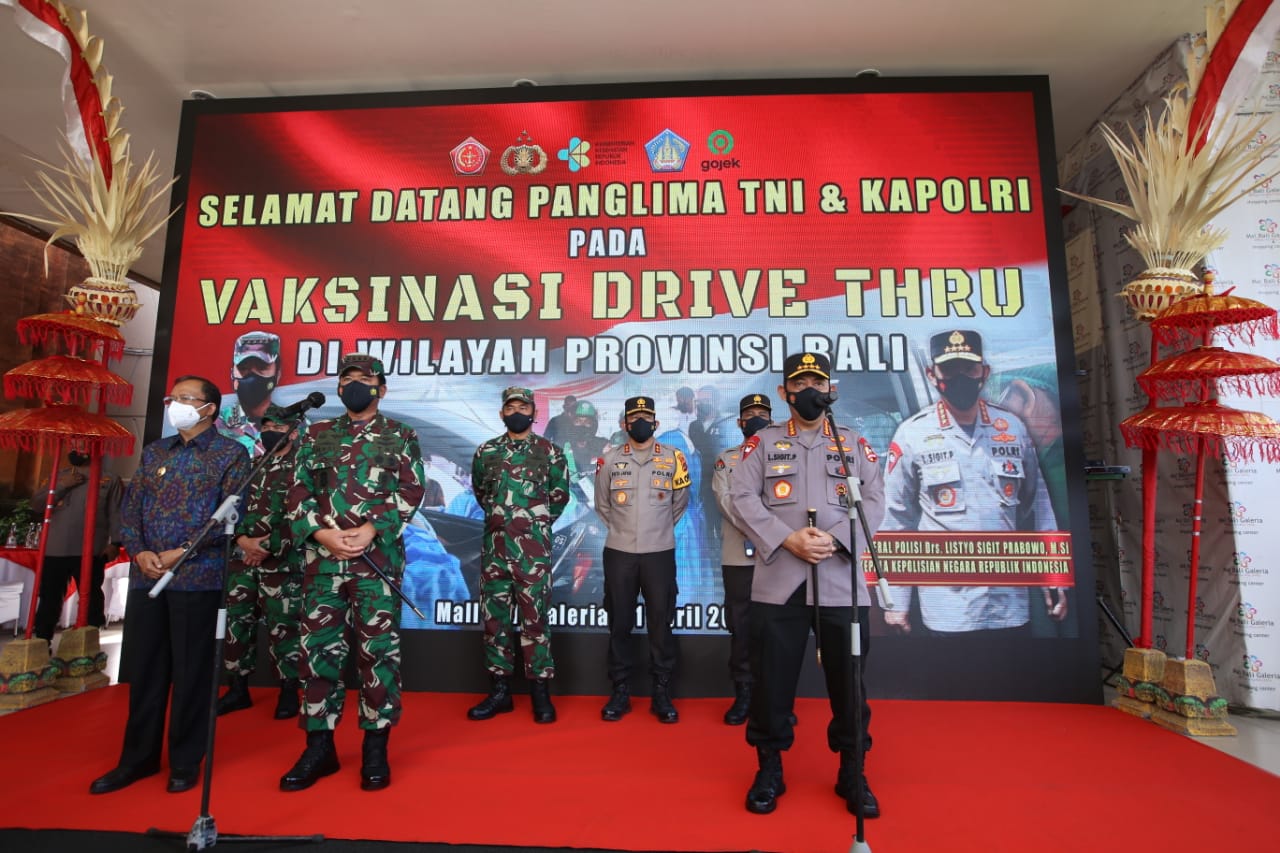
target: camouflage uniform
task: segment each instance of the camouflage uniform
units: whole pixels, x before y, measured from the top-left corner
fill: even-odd
[[[296,479],[288,497],[294,541],[306,544],[300,673],[304,681],[303,727],[309,732],[332,731],[342,716],[344,693],[342,676],[350,655],[345,632],[350,621],[358,644],[357,671],[360,682],[360,728],[378,730],[397,724],[401,712],[399,628],[400,600],[363,560],[339,560],[311,537],[314,532],[327,526],[326,515],[345,530],[371,521],[376,532],[367,556],[394,580],[402,578],[406,559],[401,531],[423,499],[425,476],[417,436],[413,429],[379,413],[365,421],[354,421],[348,414],[312,426],[297,453]]]
[[[255,538],[267,536],[261,547],[270,554],[259,566],[248,566],[238,559],[232,565],[227,602],[227,628],[224,664],[229,673],[246,676],[255,671],[257,660],[257,624],[260,611],[268,627],[270,655],[279,679],[299,679],[299,622],[302,600],[302,549],[295,546],[287,514],[286,497],[294,478],[294,467],[297,451],[296,444],[286,454],[272,457],[247,491],[245,512],[238,527],[237,535]],[[263,420],[279,420],[281,408],[272,405]]]
[[[526,679],[541,680],[555,677],[546,618],[551,589],[551,566],[552,526],[569,501],[568,467],[564,451],[545,438],[530,432],[526,438],[517,440],[505,433],[480,445],[472,461],[472,490],[485,515],[485,534],[482,541],[481,601],[487,669],[495,675],[510,675],[514,668],[514,655],[510,640],[514,606],[518,615]]]

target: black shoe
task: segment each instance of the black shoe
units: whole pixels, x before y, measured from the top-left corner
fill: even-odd
[[[614,684],[611,696],[601,711],[601,718],[606,721],[618,721],[631,711],[631,704],[628,685],[624,682],[619,682]]]
[[[487,720],[501,713],[507,713],[514,710],[514,706],[507,677],[496,675],[492,677],[492,686],[489,694],[476,705],[469,709],[467,713],[468,718],[472,720]]]
[[[382,790],[391,784],[391,774],[387,754],[387,747],[390,731],[390,727],[376,730],[365,730],[362,749],[361,788],[366,791]]]
[[[856,814],[857,805],[851,795],[854,787],[853,781],[857,774],[854,756],[851,752],[842,752],[840,768],[834,788],[836,794],[846,802],[846,807],[850,814]],[[861,785],[863,816],[868,819],[880,817],[880,807],[877,799],[867,783],[864,774]]]
[[[757,814],[770,814],[776,809],[778,797],[785,793],[786,789],[783,777],[781,755],[778,750],[761,747],[757,747],[758,764],[759,768],[746,797],[746,807],[748,811]]]
[[[671,701],[668,687],[669,681],[665,678],[659,678],[654,681],[651,697],[650,711],[663,724],[673,724],[678,722],[679,718],[678,712]]]
[[[228,689],[219,699],[217,705],[217,715],[219,716],[236,711],[251,708],[253,703],[249,691],[247,675],[231,675]]]
[[[745,724],[748,718],[751,698],[751,684],[747,682],[734,682],[735,698],[729,709],[724,713],[723,720],[726,725],[736,726]]]
[[[532,682],[530,686],[533,718],[535,723],[543,724],[556,722],[556,712],[550,698],[549,687],[549,681],[540,679]]]
[[[281,679],[280,688],[273,716],[276,720],[282,720],[294,718],[300,713],[300,700],[299,691],[301,686],[299,679]]]
[[[279,787],[283,791],[299,791],[310,787],[321,778],[336,773],[340,767],[334,744],[333,731],[329,730],[307,732],[307,746],[295,765],[280,779]]]
[[[192,789],[198,784],[200,775],[199,768],[192,770],[171,769],[166,789],[170,793],[181,793]]]
[[[140,767],[117,767],[93,781],[89,789],[90,794],[96,795],[110,793],[124,788],[144,778],[154,775],[159,772],[158,764],[152,765],[148,764]]]

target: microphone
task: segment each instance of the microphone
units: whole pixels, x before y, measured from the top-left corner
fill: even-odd
[[[325,395],[319,392],[311,392],[307,397],[284,408],[281,414],[284,417],[296,417],[309,410],[324,405],[326,401]]]

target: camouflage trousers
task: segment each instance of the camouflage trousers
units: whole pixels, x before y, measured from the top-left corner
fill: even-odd
[[[481,615],[484,632],[485,663],[488,671],[496,675],[510,675],[514,670],[515,664],[512,640],[513,625],[518,621],[525,676],[530,680],[551,679],[555,673],[546,614],[550,603],[551,575],[549,563],[545,560],[529,561],[507,561],[486,553],[480,581]]]
[[[305,687],[301,726],[308,731],[334,730],[342,717],[346,687],[342,679],[350,655],[348,626],[356,646],[356,671],[359,682],[359,727],[366,730],[383,729],[398,723],[401,713],[401,661],[399,627],[400,601],[381,578],[344,573],[331,574],[309,574],[304,578],[300,673]]]
[[[228,588],[226,640],[224,650],[224,669],[231,674],[247,676],[256,671],[258,651],[258,621],[261,616],[268,629],[268,653],[279,679],[297,679],[300,654],[299,624],[302,602],[301,588],[302,578],[299,572],[265,570],[233,562]]]

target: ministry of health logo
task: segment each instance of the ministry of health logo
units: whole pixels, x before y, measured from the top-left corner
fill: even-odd
[[[592,163],[588,153],[591,148],[591,143],[574,135],[569,141],[568,145],[557,152],[558,159],[566,162],[571,173],[575,173],[587,167]]]

